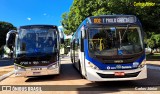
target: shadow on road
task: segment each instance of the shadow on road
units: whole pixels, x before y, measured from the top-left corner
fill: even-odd
[[[69,80],[74,80],[81,79],[81,77],[77,70],[74,68],[72,64],[61,64],[61,73],[58,75],[51,75],[45,76],[35,77],[29,78],[24,82],[37,82],[50,81],[54,81]]]
[[[159,71],[155,70],[148,69],[147,72],[148,77],[147,79],[131,81],[117,81],[99,82],[89,82],[84,85],[68,85],[66,86],[71,89],[68,91],[71,91],[73,90],[74,87],[74,90],[78,91],[78,94],[96,94],[109,93],[123,91],[135,91],[136,88],[145,87],[143,88],[154,87],[159,87],[160,89],[160,78]],[[67,63],[69,64],[62,64],[61,67],[61,71],[60,75],[56,76],[45,76],[34,78],[30,78],[25,81],[25,82],[29,83],[30,82],[38,82],[57,81],[70,80],[74,80],[81,81],[82,79],[79,72],[73,67],[71,63]],[[63,89],[63,85],[61,85],[62,87]],[[81,80],[78,80],[79,79]]]
[[[151,87],[160,88],[160,75],[157,75],[159,71],[152,70],[148,69],[148,78],[146,79],[141,80],[125,81],[114,81],[102,82],[98,82],[90,83],[86,84],[86,86],[90,86],[89,88],[87,87],[77,89],[79,90],[79,94],[83,94],[82,90],[83,91],[95,91],[97,92],[92,94],[96,94],[107,93],[106,91],[134,91],[138,88],[147,88]]]
[[[151,87],[152,89],[152,87],[155,88],[160,88],[160,84],[159,81],[154,80],[156,79],[150,80],[152,79],[148,78],[144,80],[130,81],[115,81],[103,82],[99,82],[89,83],[84,86],[91,86],[89,87],[85,87],[77,88],[78,94],[96,94],[109,93],[123,91],[137,91],[137,89],[142,88],[143,88],[147,89]]]
[[[75,88],[77,92],[78,90],[78,94],[94,94],[109,93],[123,91],[135,91],[137,87],[138,88],[142,87],[146,88],[151,87],[159,87],[160,89],[160,76],[156,75],[159,74],[159,71],[152,70],[148,69],[148,78],[143,80],[127,81],[116,81],[100,82],[91,82],[84,85],[67,85],[67,86],[69,89],[69,91],[75,90]],[[66,71],[61,71],[61,74],[58,76],[45,76],[34,78],[30,78],[26,80],[27,83],[32,82],[38,82],[49,81],[53,81],[70,80],[74,80],[81,79],[81,77],[77,70],[71,65],[73,64],[62,64],[62,65],[61,69]],[[62,85],[61,84],[62,88],[62,92],[63,91],[63,87],[67,87]]]

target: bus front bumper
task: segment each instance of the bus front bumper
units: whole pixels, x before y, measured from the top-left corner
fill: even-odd
[[[37,76],[50,75],[55,75],[59,74],[60,70],[59,72],[59,67],[58,67],[54,69],[41,68],[43,69],[39,70],[33,70],[29,69],[23,70],[19,69],[15,70],[15,76],[21,76],[25,77],[30,76]]]
[[[92,69],[91,67],[87,67],[86,69],[87,71],[87,76],[86,78],[91,81],[122,81],[133,80],[146,79],[147,77],[147,69],[146,65],[142,68],[141,68],[130,70],[98,70]],[[116,71],[117,72],[126,74],[123,76],[115,76]]]

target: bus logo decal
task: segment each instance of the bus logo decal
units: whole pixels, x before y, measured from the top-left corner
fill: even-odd
[[[117,69],[121,69],[123,67],[121,65],[117,65],[116,67]]]
[[[110,66],[107,66],[107,70],[110,70]]]

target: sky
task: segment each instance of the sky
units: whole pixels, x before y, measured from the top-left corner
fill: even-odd
[[[69,10],[72,4],[73,0],[0,0],[0,21],[3,21],[11,23],[15,26],[17,27],[25,25],[38,24],[47,24],[61,26],[62,14],[65,12],[69,12]]]

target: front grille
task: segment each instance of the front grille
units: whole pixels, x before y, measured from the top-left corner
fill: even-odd
[[[131,55],[123,55],[109,56],[95,55],[88,53],[90,54],[88,55],[96,60],[102,62],[100,63],[109,64],[123,64],[132,63],[138,59],[139,58],[141,58],[144,53],[144,51],[141,52],[137,54]],[[119,61],[121,62],[116,62]]]
[[[115,59],[111,58],[113,59],[100,58],[97,58],[98,60],[106,64],[112,63],[110,64],[116,63],[121,64],[128,63],[132,63],[136,60],[138,59],[136,58],[140,58],[140,56],[137,56],[133,57],[127,58]],[[122,62],[114,62],[119,60],[120,61],[124,61]]]
[[[116,76],[113,74],[106,74],[96,73],[102,78],[124,78],[137,77],[140,72],[141,71],[134,73],[128,73],[123,76]]]

